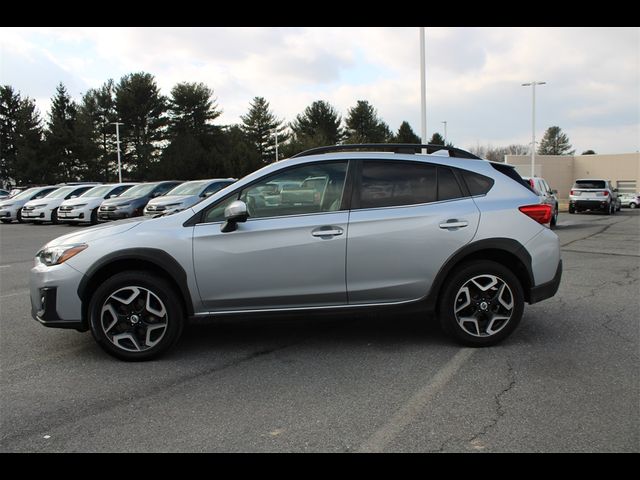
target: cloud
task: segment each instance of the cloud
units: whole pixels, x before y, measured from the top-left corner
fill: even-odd
[[[152,72],[165,95],[178,81],[204,82],[213,89],[223,112],[219,123],[236,123],[246,111],[253,96],[264,96],[278,117],[290,121],[315,99],[330,101],[344,117],[359,98],[369,100],[394,131],[404,119],[410,122],[416,132],[420,130],[419,29],[415,27],[330,27],[242,28],[238,27],[164,28],[138,28],[4,28],[0,34],[3,46],[2,83],[9,83],[26,95],[39,98],[53,95],[56,86],[61,80],[78,100],[81,92],[132,72]],[[447,119],[449,136],[463,146],[490,143],[527,143],[530,136],[531,90],[519,84],[533,80],[547,81],[536,96],[539,136],[548,126],[559,125],[566,132],[578,131],[576,149],[593,148],[586,134],[592,128],[629,135],[627,142],[616,133],[608,147],[603,137],[602,150],[638,149],[640,117],[640,28],[461,28],[427,27],[427,93],[429,137]]]

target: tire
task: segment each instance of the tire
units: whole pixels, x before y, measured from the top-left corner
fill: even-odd
[[[8,224],[12,223],[12,220],[2,219],[2,221],[1,219],[2,223]]]
[[[58,215],[57,214],[58,210],[57,208],[53,210],[51,214],[51,220],[52,224],[56,225],[60,223],[58,219]]]
[[[568,212],[569,214],[573,214],[577,213],[575,211],[575,207],[570,205],[569,208]]]
[[[516,276],[505,266],[489,260],[476,260],[462,265],[448,278],[438,304],[438,316],[442,327],[445,332],[464,345],[472,347],[484,347],[494,345],[502,341],[513,332],[521,320],[524,310],[524,295],[522,287]]]
[[[21,212],[19,210],[16,215],[17,219],[18,222],[21,223],[25,223],[25,222],[22,218]]]
[[[183,332],[185,317],[179,298],[171,285],[163,278],[146,271],[126,271],[117,274],[103,282],[92,296],[89,307],[90,317],[90,329],[95,340],[105,352],[119,359],[127,361],[143,361],[157,358],[175,345]]]
[[[92,225],[96,225],[98,222],[98,215],[97,217],[98,211],[98,207],[96,207],[96,208],[92,210],[90,218],[90,224]]]
[[[633,209],[637,208],[637,206],[634,202],[630,202],[629,207],[629,208]]]

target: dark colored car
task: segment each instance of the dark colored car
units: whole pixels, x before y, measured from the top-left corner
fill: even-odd
[[[126,191],[121,195],[115,198],[105,200],[100,206],[98,213],[98,220],[103,221],[123,219],[133,217],[142,216],[145,207],[150,200],[165,194],[174,187],[183,182],[179,181],[163,181],[157,182],[143,183],[135,186]]]

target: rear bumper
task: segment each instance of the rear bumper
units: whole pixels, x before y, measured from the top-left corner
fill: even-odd
[[[574,208],[578,210],[596,210],[594,209],[603,210],[608,210],[610,203],[608,200],[576,200],[570,199],[569,205]]]
[[[533,304],[552,297],[557,293],[561,281],[562,273],[562,260],[559,260],[558,266],[555,274],[552,280],[550,281],[530,289],[530,299],[529,303]]]

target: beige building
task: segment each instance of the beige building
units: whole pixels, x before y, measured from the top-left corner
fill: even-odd
[[[611,180],[621,193],[626,192],[631,193],[640,192],[640,153],[628,153],[622,154],[568,155],[564,156],[546,155],[535,155],[535,176],[544,177],[552,189],[558,189],[558,199],[568,199],[570,190],[575,179],[584,178],[599,178]],[[520,155],[506,155],[506,163],[514,165],[521,176],[531,176],[531,157]]]

